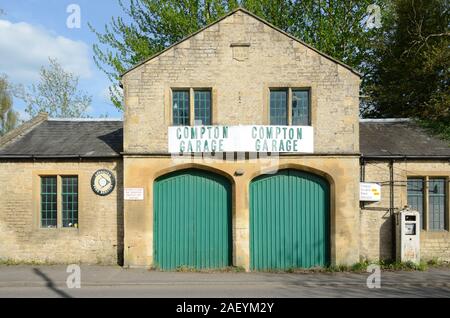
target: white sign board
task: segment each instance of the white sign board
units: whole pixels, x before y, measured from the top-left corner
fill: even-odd
[[[360,183],[360,201],[373,202],[377,202],[381,201],[381,187],[379,184],[373,183]]]
[[[168,147],[170,153],[201,153],[224,152],[240,152],[307,153],[314,153],[314,131],[312,127],[308,126],[264,126],[256,125],[254,126],[189,126],[169,127],[168,133],[169,143]]]
[[[142,188],[125,188],[124,191],[124,199],[130,201],[140,201],[144,200],[144,189]]]

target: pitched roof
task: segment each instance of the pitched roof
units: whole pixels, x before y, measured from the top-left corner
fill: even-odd
[[[450,142],[441,139],[430,134],[411,120],[404,119],[394,120],[390,119],[386,120],[362,120],[360,124],[360,148],[361,154],[365,157],[393,157],[397,156],[410,157],[450,157]]]
[[[155,58],[175,47],[187,40],[211,27],[212,26],[237,13],[238,12],[242,12],[254,18],[275,30],[285,35],[293,40],[298,42],[322,56],[342,66],[350,71],[356,75],[362,78],[362,74],[358,71],[350,66],[322,52],[301,40],[286,32],[277,27],[260,17],[241,7],[238,8],[230,12],[217,20],[202,28],[196,32],[173,44],[161,51],[133,66],[119,76],[122,77],[128,73]]]
[[[73,120],[48,120],[40,124],[24,135],[8,143],[2,148],[0,148],[0,157],[17,158],[37,157],[52,158],[76,157],[91,158],[95,158],[120,157],[123,148],[123,125],[122,121],[99,121],[89,120],[85,121]]]
[[[115,158],[120,157],[123,150],[123,122],[107,120],[98,121],[90,120],[85,121],[73,120],[47,120],[36,126],[19,137],[7,143],[4,147],[0,147],[0,158],[72,158],[76,157],[89,158]],[[362,155],[367,158],[374,157],[384,158],[393,157],[399,157],[450,158],[450,143],[433,136],[413,122],[408,120],[362,120],[360,124],[360,146]]]

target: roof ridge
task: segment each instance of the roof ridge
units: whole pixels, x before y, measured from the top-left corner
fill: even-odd
[[[413,122],[414,120],[410,118],[363,118],[365,119],[360,119],[360,123],[394,123],[409,122]]]
[[[48,121],[51,122],[123,122],[123,119],[119,118],[49,118]]]
[[[4,147],[4,146],[26,134],[37,126],[48,120],[48,114],[44,112],[41,112],[35,117],[23,123],[8,133],[3,136],[0,137],[0,148]]]

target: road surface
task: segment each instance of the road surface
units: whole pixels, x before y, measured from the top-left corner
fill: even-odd
[[[450,268],[433,268],[423,272],[381,272],[381,288],[367,288],[367,279],[371,273],[222,273],[161,272],[142,269],[124,269],[119,267],[93,266],[81,266],[80,279],[81,288],[68,288],[67,279],[73,273],[66,273],[67,266],[0,266],[0,298],[43,297],[83,298],[88,297],[114,297],[201,298],[274,298],[285,297],[290,298],[309,297],[450,297]]]

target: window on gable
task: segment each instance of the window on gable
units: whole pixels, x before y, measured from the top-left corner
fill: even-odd
[[[270,93],[270,125],[288,125],[288,112],[287,108],[288,92],[287,90],[272,90]]]
[[[282,89],[270,89],[270,125],[287,125],[306,126],[311,125],[310,112],[310,92],[306,89],[297,89],[286,88]]]
[[[305,126],[310,125],[310,109],[309,90],[292,90],[292,125]]]
[[[207,126],[212,124],[212,96],[211,89],[191,89],[182,90],[178,89],[172,91],[172,120],[174,126],[187,126],[200,125]],[[191,98],[193,98],[192,105],[193,110],[191,107]]]
[[[195,125],[211,125],[211,90],[194,90],[195,120]]]
[[[173,91],[173,99],[172,97],[173,105],[173,126],[186,126],[190,125],[190,107],[189,90],[179,90],[177,91]]]

